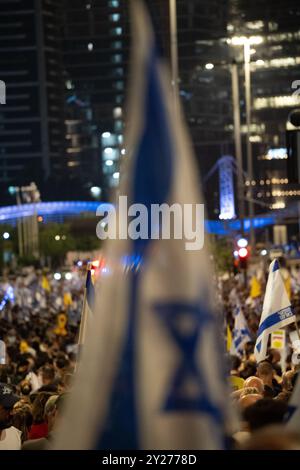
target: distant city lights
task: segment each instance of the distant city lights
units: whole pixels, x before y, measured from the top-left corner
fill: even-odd
[[[107,131],[105,132],[103,132],[102,135],[103,138],[110,138],[111,137],[111,133]]]
[[[90,193],[91,191],[92,196],[97,197],[99,197],[100,196],[102,191],[100,187],[96,186],[94,186],[90,188]]]

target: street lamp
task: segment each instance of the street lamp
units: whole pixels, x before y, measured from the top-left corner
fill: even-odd
[[[247,167],[248,177],[251,183],[253,180],[253,162],[252,147],[250,138],[251,124],[251,92],[250,67],[251,45],[257,45],[263,43],[263,38],[260,36],[252,36],[248,37],[242,36],[236,36],[228,40],[229,44],[240,46],[242,45],[244,49],[244,60],[245,82],[246,119],[247,137]],[[250,184],[249,213],[251,223],[250,226],[250,244],[254,253],[255,243],[255,234],[253,225],[254,213],[254,204],[252,196],[252,190]]]

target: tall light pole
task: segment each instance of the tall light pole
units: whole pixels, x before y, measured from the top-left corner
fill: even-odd
[[[242,156],[241,131],[240,120],[240,107],[239,94],[238,71],[237,64],[234,62],[231,67],[232,90],[233,108],[234,130],[235,151],[237,164],[237,178],[238,200],[239,216],[241,223],[241,231],[243,235],[244,229],[245,208],[244,197],[243,169]]]
[[[255,247],[255,233],[253,224],[254,214],[254,202],[252,196],[253,167],[253,162],[252,147],[250,138],[251,134],[251,81],[250,58],[251,52],[250,45],[259,44],[263,42],[263,38],[260,36],[256,36],[246,37],[242,36],[240,37],[234,37],[228,42],[234,45],[239,45],[244,47],[244,60],[245,82],[245,91],[246,113],[246,119],[247,137],[246,141],[247,147],[247,171],[250,182],[249,188],[250,188],[249,206],[250,228],[250,246],[254,252]]]
[[[250,63],[250,41],[248,40],[244,42],[244,57],[245,79],[245,91],[246,113],[246,122],[247,136],[246,140],[247,152],[247,169],[248,175],[250,182],[250,192],[249,205],[250,227],[250,245],[253,251],[255,248],[255,233],[253,224],[254,216],[254,204],[252,194],[253,168],[253,162],[252,147],[250,139],[251,131],[251,86]]]
[[[170,27],[170,41],[171,63],[171,80],[173,93],[175,117],[177,117],[178,111],[179,88],[178,83],[179,74],[178,73],[179,68],[178,67],[178,52],[177,29],[177,11],[176,0],[169,0],[169,5]]]

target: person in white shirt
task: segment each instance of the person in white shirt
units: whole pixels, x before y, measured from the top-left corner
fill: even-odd
[[[12,419],[12,410],[14,405],[19,401],[19,397],[14,394],[10,386],[4,383],[0,383],[0,450],[21,450],[21,432],[17,429],[11,425]]]

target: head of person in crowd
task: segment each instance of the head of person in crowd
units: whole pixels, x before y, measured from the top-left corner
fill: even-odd
[[[279,363],[281,359],[281,355],[279,351],[276,349],[271,349],[270,348],[269,353],[267,360],[273,364]]]
[[[49,397],[45,405],[44,410],[44,418],[48,425],[48,434],[52,431],[54,426],[56,416],[57,406],[56,408],[56,403],[59,397],[59,395],[51,395],[53,396]]]
[[[15,395],[13,389],[5,383],[0,383],[0,432],[5,429],[9,428],[12,424],[12,418],[13,408],[15,404],[19,401],[19,396]]]
[[[243,368],[240,372],[240,377],[246,379],[250,376],[254,376],[256,373],[256,363],[252,361],[248,360],[243,363]]]
[[[54,367],[50,366],[45,366],[41,369],[40,376],[41,374],[42,383],[42,387],[40,387],[39,391],[52,392],[56,392],[57,390],[57,385],[55,382],[55,371]]]
[[[283,391],[279,393],[278,394],[274,399],[275,400],[280,400],[286,403],[288,403],[292,395],[292,392],[290,391]]]
[[[279,424],[283,423],[284,416],[287,411],[287,404],[282,401],[278,400],[274,400],[270,398],[263,398],[252,404],[244,409],[243,415],[244,419],[248,424],[249,430],[252,432],[269,425],[274,424]]]
[[[27,380],[25,380],[21,382],[20,387],[20,391],[22,396],[24,397],[28,397],[32,391],[32,387],[29,381]]]
[[[289,370],[282,375],[282,390],[285,392],[291,392],[293,389],[293,384],[292,380],[295,374],[293,371]]]
[[[246,387],[242,389],[240,397],[242,397],[246,395],[254,394],[258,394],[262,396],[262,395],[256,387]]]
[[[31,406],[27,403],[20,400],[14,407],[12,413],[12,425],[21,431],[21,437],[22,443],[28,439],[28,435],[33,422],[33,418]]]
[[[33,402],[32,407],[33,420],[33,424],[40,424],[44,422],[44,408],[46,403],[51,396],[52,394],[48,392],[38,392]]]
[[[241,396],[238,402],[240,410],[244,410],[258,401],[262,399],[262,395],[256,393],[254,394],[247,394],[243,396]]]
[[[253,354],[255,343],[252,341],[247,342],[244,346],[245,357],[246,356],[248,358]]]
[[[239,367],[240,367],[242,362],[240,358],[238,356],[234,355],[230,355],[229,360],[230,358],[230,371],[231,375],[238,375],[239,373]]]
[[[264,391],[264,385],[262,380],[258,377],[254,376],[251,376],[247,378],[244,383],[244,387],[242,388],[246,388],[253,387],[257,389],[259,394],[263,395]]]
[[[56,369],[60,372],[58,373],[62,373],[67,370],[70,364],[68,358],[64,355],[66,354],[58,354],[55,363]]]
[[[274,379],[274,370],[272,364],[267,361],[263,361],[258,364],[257,369],[257,376],[263,381],[264,387],[264,393],[265,397],[274,397],[281,391],[281,387]]]

